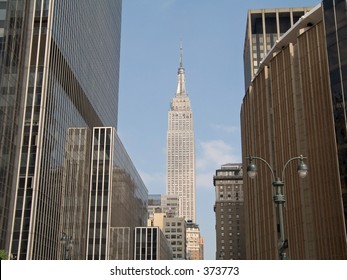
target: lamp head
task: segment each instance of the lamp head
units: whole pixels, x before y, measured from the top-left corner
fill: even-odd
[[[307,176],[308,170],[308,166],[304,163],[303,158],[303,156],[300,156],[300,159],[297,169],[298,174],[300,178],[305,178]]]
[[[247,158],[249,159],[249,163],[247,167],[247,172],[248,176],[252,179],[256,177],[257,173],[257,168],[253,161],[252,157]]]

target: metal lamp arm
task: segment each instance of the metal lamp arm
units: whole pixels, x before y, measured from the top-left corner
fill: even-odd
[[[264,159],[260,157],[250,156],[251,157],[246,158],[250,160],[255,159],[259,160],[266,164],[266,165],[269,169],[271,172],[273,179],[274,182],[276,178],[275,179],[275,174],[272,168],[268,162]]]
[[[301,155],[300,156],[294,157],[288,160],[285,164],[282,171],[282,176],[281,178],[283,182],[284,180],[284,173],[286,168],[291,161],[292,163],[292,161],[297,159],[302,160],[308,158],[306,157],[305,157]]]

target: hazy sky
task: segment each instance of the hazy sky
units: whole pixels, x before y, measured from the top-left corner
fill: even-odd
[[[290,1],[258,0],[123,0],[121,58],[119,104],[118,134],[151,194],[166,194],[166,137],[169,105],[177,87],[177,72],[179,65],[179,48],[182,41],[183,48],[183,64],[186,74],[186,87],[191,101],[194,119],[196,154],[197,221],[205,241],[205,259],[215,259],[215,214],[213,210],[215,198],[213,179],[216,170],[223,164],[241,162],[240,109],[244,93],[243,60],[243,52],[247,13],[247,9],[314,6],[320,4],[320,0],[294,0]]]

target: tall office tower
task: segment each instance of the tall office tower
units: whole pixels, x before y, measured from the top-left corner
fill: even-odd
[[[226,164],[221,166],[221,169],[216,170],[216,174],[213,178],[215,188],[216,202],[214,208],[216,219],[216,259],[246,259],[245,228],[244,205],[243,176],[242,165],[240,164]]]
[[[277,39],[281,36],[303,16],[307,12],[313,7],[304,7],[302,8],[287,8],[265,9],[254,9],[248,11],[245,41],[244,46],[244,74],[245,90],[250,85],[251,81],[257,72],[261,61],[276,42]]]
[[[61,238],[60,227],[60,212],[65,156],[66,135],[69,128],[90,128],[97,126],[108,126],[117,127],[118,82],[121,20],[121,0],[106,0],[95,5],[95,1],[89,0],[84,1],[72,0],[50,1],[29,0],[25,1],[10,0],[0,2],[0,39],[0,89],[1,93],[0,104],[0,138],[0,197],[1,247],[6,249],[14,259],[55,259],[59,257],[57,248]]]
[[[116,133],[115,129],[110,127],[93,128],[91,160],[91,176],[89,192],[88,218],[86,259],[91,260],[104,260],[110,259],[118,254],[119,258],[124,259],[133,259],[133,234],[135,227],[147,226],[147,203],[148,195],[147,190],[126,152]],[[111,251],[116,247],[120,246],[111,242],[121,242],[125,244],[120,247],[130,248],[128,252],[121,254]],[[124,232],[123,228],[128,228]]]
[[[329,0],[315,7],[303,17],[276,43],[275,47],[264,59],[255,78],[244,97],[241,111],[242,151],[244,157],[251,155],[264,158],[285,183],[284,234],[288,241],[287,255],[291,259],[347,259],[346,224],[346,189],[345,184],[346,148],[346,108],[343,101],[346,87],[346,51],[340,36],[346,29],[347,16],[345,10],[347,2]],[[252,181],[244,173],[245,210],[247,239],[246,244],[247,257],[251,259],[278,259],[279,251],[277,241],[279,237],[277,212],[274,205],[271,173],[265,163],[256,160],[258,174]],[[300,179],[296,171],[296,163],[285,164],[288,160],[301,154],[307,157],[309,172],[306,178]],[[280,175],[285,167],[284,174]]]
[[[185,78],[185,71],[182,62],[182,47],[180,50],[180,65],[178,71],[178,84],[175,97],[173,97],[168,115],[167,146],[167,195],[177,195],[179,198],[179,216],[189,220],[195,221],[196,213],[195,175],[195,149],[194,138],[193,115],[189,98],[186,91]]]

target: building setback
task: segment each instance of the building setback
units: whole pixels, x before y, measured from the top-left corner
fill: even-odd
[[[246,239],[244,209],[243,173],[241,164],[226,164],[221,166],[221,169],[216,170],[216,174],[213,178],[215,189],[216,200],[214,208],[216,219],[216,259],[246,259]]]
[[[196,217],[196,204],[195,181],[195,145],[194,138],[193,115],[189,98],[187,94],[185,82],[185,71],[182,62],[182,47],[180,50],[180,63],[178,71],[178,83],[175,97],[173,97],[168,115],[167,146],[167,195],[177,195],[179,198],[179,217],[183,217],[187,220],[191,220],[195,221]]]
[[[279,37],[281,36],[303,16],[307,12],[313,7],[299,7],[297,8],[255,9],[248,10],[246,33],[244,47],[244,74],[245,88],[247,89],[258,70],[261,62],[268,52],[276,42]]]
[[[323,9],[320,4],[306,14],[282,37],[277,42],[265,57],[244,97],[241,111],[242,153],[244,157],[251,155],[265,158],[279,175],[287,160],[301,154],[306,156],[310,174],[304,179],[299,179],[295,166],[289,165],[284,175],[286,201],[284,211],[285,234],[288,241],[288,255],[290,259],[347,259],[345,206],[343,202],[346,191],[344,170],[346,154],[341,156],[346,146],[346,138],[340,140],[339,135],[346,135],[346,108],[339,110],[344,103],[335,97],[345,95],[342,90],[336,91],[336,86],[341,89],[346,87],[344,79],[333,80],[332,76],[344,77],[346,73],[343,60],[330,60],[336,57],[336,47],[346,56],[346,48],[341,48],[343,43],[332,44],[330,40],[336,41],[338,32],[333,32],[335,23],[338,27],[346,25],[346,12],[336,12],[333,4],[345,7],[346,1],[324,1],[324,6],[328,7],[326,14],[334,17],[334,21],[323,17]],[[278,259],[277,246],[278,235],[276,210],[274,206],[272,180],[270,172],[264,164],[258,163],[258,176],[252,180],[244,173],[244,182],[247,238],[246,243],[247,259]],[[328,34],[325,30],[325,24],[331,24]],[[336,116],[344,125],[337,123]]]

